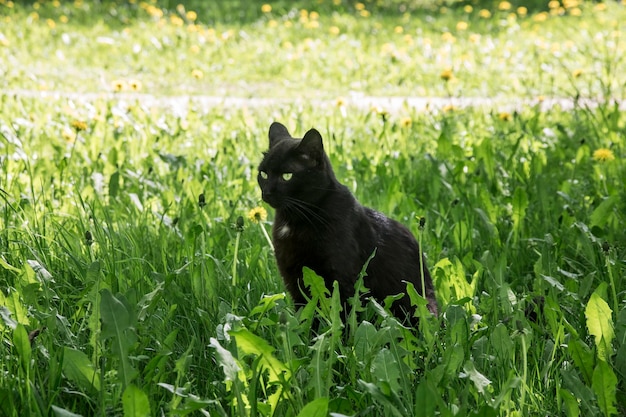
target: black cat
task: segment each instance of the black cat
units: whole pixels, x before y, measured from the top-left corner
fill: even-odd
[[[433,284],[424,260],[420,258],[418,243],[406,227],[376,211],[362,206],[345,186],[338,182],[323,147],[322,137],[316,129],[310,129],[302,139],[293,138],[284,125],[274,122],[269,128],[269,147],[259,167],[258,178],[263,200],[277,210],[273,227],[273,238],[277,263],[287,289],[297,306],[305,304],[302,267],[308,267],[324,279],[327,288],[332,291],[333,281],[338,281],[342,302],[354,295],[354,285],[368,258],[376,251],[367,268],[364,283],[374,298],[380,301],[389,295],[406,293],[406,282],[411,282],[419,294],[425,294],[430,312],[437,316],[438,310]],[[407,295],[393,303],[392,312],[402,320],[408,318],[413,323],[417,323],[412,317],[413,309]],[[426,289],[422,289],[422,273]]]

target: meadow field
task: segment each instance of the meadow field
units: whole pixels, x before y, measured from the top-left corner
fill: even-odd
[[[395,0],[225,1],[0,1],[0,416],[400,416],[626,416],[626,5],[622,2],[583,2],[578,0],[519,2]],[[407,225],[421,243],[434,280],[441,311],[439,318],[422,315],[418,330],[405,327],[387,312],[387,303],[355,301],[344,324],[337,291],[327,291],[313,271],[304,271],[312,296],[306,307],[296,311],[281,282],[269,239],[274,211],[263,203],[255,178],[271,121],[282,121],[296,137],[312,127],[319,129],[337,176],[364,203]],[[424,300],[408,289],[414,303],[423,311]],[[418,97],[426,106],[410,105]]]

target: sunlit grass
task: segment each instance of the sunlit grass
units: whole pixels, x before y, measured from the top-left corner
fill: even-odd
[[[528,8],[504,1],[491,6],[318,1],[315,7],[289,2],[259,2],[242,10],[240,2],[203,2],[185,6],[152,2],[37,2],[27,5],[0,0],[0,86],[0,181],[0,416],[123,415],[315,416],[324,415],[436,416],[619,415],[626,411],[626,273],[624,112],[614,100],[623,98],[623,5],[616,3],[555,2]],[[313,297],[305,309],[295,311],[278,274],[269,235],[274,212],[261,202],[255,170],[267,143],[267,129],[273,120],[284,122],[297,137],[311,127],[319,129],[337,176],[363,202],[406,224],[420,240],[436,285],[442,316],[421,318],[419,331],[402,327],[382,306],[370,301],[354,308],[342,324],[339,299],[309,271],[304,272]],[[465,107],[452,100],[436,107],[357,105],[360,95],[508,97],[518,105]],[[199,100],[173,101],[182,94],[246,97],[301,98],[293,102],[267,101],[265,106],[208,106]],[[24,90],[82,93],[66,97],[26,94]],[[545,105],[552,96],[568,98],[568,108]],[[420,310],[422,300],[406,288]],[[326,97],[324,105],[307,101]],[[141,94],[163,96],[159,102]]]
[[[490,11],[477,7],[416,7],[403,11],[400,5],[382,9],[374,4],[332,6],[331,2],[321,2],[310,10],[300,6],[251,4],[242,23],[235,18],[239,13],[224,6],[198,4],[198,12],[182,6],[162,7],[158,3],[104,4],[98,6],[89,2],[37,3],[33,6],[1,5],[7,13],[2,20],[0,59],[9,64],[4,68],[3,85],[12,89],[57,90],[68,92],[140,92],[154,94],[199,94],[224,96],[334,98],[353,94],[405,96],[550,97],[623,97],[625,41],[622,34],[626,20],[624,6],[618,3],[551,2],[544,11],[515,8],[505,1]],[[442,80],[440,75],[447,70],[452,77]]]

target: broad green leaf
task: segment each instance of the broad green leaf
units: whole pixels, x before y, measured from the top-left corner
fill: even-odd
[[[13,289],[6,297],[2,291],[0,291],[0,306],[6,307],[11,314],[4,313],[3,316],[9,318],[10,320],[4,322],[10,327],[12,327],[10,323],[13,321],[26,326],[30,324],[27,308],[23,305],[18,292]]]
[[[619,194],[615,194],[603,200],[593,212],[590,217],[590,226],[593,227],[593,226],[604,227],[610,219],[613,212],[618,203],[619,203],[621,198]]]
[[[465,359],[465,352],[462,345],[457,343],[453,346],[448,348],[444,351],[443,360],[445,375],[449,380],[457,377],[459,371]]]
[[[65,346],[63,354],[63,371],[66,377],[78,385],[82,389],[89,392],[94,391],[100,391],[101,387],[100,375],[98,371],[94,368],[92,363],[85,353]]]
[[[390,386],[393,391],[398,392],[400,391],[400,386],[399,382],[400,378],[400,368],[391,351],[385,348],[384,348],[376,354],[372,363],[372,375],[380,381],[386,381]]]
[[[561,388],[559,391],[562,401],[564,410],[567,417],[580,417],[580,411],[576,397],[569,391],[565,389]]]
[[[359,325],[355,333],[354,342],[354,350],[357,361],[367,363],[371,360],[372,354],[372,347],[377,334],[377,331],[374,325],[366,321],[362,321]]]
[[[575,369],[571,366],[566,369],[561,369],[561,375],[563,379],[563,386],[570,391],[571,391],[583,409],[583,414],[587,414],[594,415],[598,412],[597,408],[593,405],[595,402],[595,397],[593,392],[590,387],[586,385],[581,381],[579,376]]]
[[[12,341],[17,353],[22,370],[28,375],[30,374],[30,365],[32,354],[31,346],[29,341],[28,334],[24,326],[20,324],[18,324],[13,333],[13,337]]]
[[[263,357],[262,364],[270,371],[270,381],[274,382],[279,380],[279,375],[284,374],[289,375],[289,369],[273,355],[274,349],[266,340],[255,335],[246,329],[239,329],[237,330],[231,330],[228,334],[236,340],[238,349],[245,355],[249,355],[251,354]]]
[[[405,417],[410,415],[408,410],[404,406],[401,400],[395,392],[388,390],[388,387],[382,382],[376,384],[359,380],[358,383],[359,387],[363,389],[366,393],[370,394],[375,401],[385,406],[391,413],[391,415],[398,417]],[[388,413],[385,417],[391,417]]]
[[[330,317],[331,303],[329,297],[332,293],[327,289],[323,278],[319,276],[312,270],[305,267],[303,270],[303,281],[305,286],[309,289],[313,303],[318,302],[323,315],[326,317]]]
[[[21,270],[15,267],[14,267],[8,263],[6,261],[1,255],[0,258],[0,267],[2,267],[5,269],[15,273],[19,273],[22,271]]]
[[[122,383],[127,386],[132,380],[136,376],[137,372],[131,365],[129,358],[129,351],[135,343],[135,337],[131,326],[133,321],[131,313],[125,304],[121,300],[117,298],[107,289],[104,289],[100,292],[101,296],[100,312],[102,324],[101,331],[101,336],[105,339],[110,339],[112,353],[116,355],[119,363],[118,369],[118,373]]]
[[[328,414],[328,409],[329,401],[327,397],[322,397],[314,400],[305,405],[300,412],[297,417],[326,417]]]
[[[591,384],[594,364],[594,358],[592,350],[581,340],[571,340],[568,345],[568,350],[575,364],[582,374],[584,380],[587,385]]]
[[[503,323],[498,323],[493,330],[490,336],[490,344],[494,349],[497,357],[503,360],[504,363],[507,363],[509,359],[511,354],[515,351],[513,342],[506,327]]]
[[[132,384],[131,384],[126,387],[122,396],[122,401],[124,417],[143,417],[150,416],[150,404],[147,395],[138,387]]]
[[[109,197],[114,198],[117,196],[119,189],[120,184],[119,183],[119,179],[120,175],[118,171],[116,171],[110,176],[108,189]]]
[[[51,406],[53,413],[54,411],[54,416],[59,417],[84,417],[80,414],[76,414],[66,409],[53,405]]]
[[[485,392],[485,388],[491,384],[490,380],[476,369],[474,363],[471,361],[467,361],[464,365],[463,369],[465,373],[470,379],[474,384],[479,393],[484,394]]]
[[[612,319],[612,311],[604,299],[599,295],[597,289],[591,296],[585,309],[586,322],[589,333],[594,336],[598,358],[603,361],[607,361],[613,353],[611,344],[614,337],[614,333]]]
[[[598,361],[593,373],[592,384],[592,388],[595,394],[599,406],[603,414],[607,417],[618,413],[615,406],[616,402],[617,377],[609,365],[603,361]]]
[[[428,377],[419,382],[415,395],[415,409],[414,416],[434,416],[438,400],[441,397],[436,388],[432,383]]]

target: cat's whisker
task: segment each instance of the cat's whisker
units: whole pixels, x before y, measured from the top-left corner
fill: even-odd
[[[308,202],[297,199],[290,197],[286,197],[287,206],[294,209],[313,226],[316,226],[316,222],[324,226],[329,226],[330,222],[327,217],[319,213],[321,211],[320,207]]]

